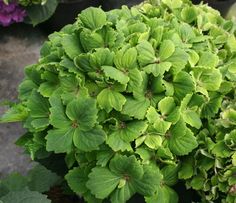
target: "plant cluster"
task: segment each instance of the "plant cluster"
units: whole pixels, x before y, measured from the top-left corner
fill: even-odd
[[[22,176],[21,174],[17,173],[13,173],[6,177],[0,180],[0,203],[14,203],[18,202],[31,203],[48,203],[52,202],[46,197],[48,196],[41,194],[49,191],[51,187],[58,185],[61,181],[61,178],[56,174],[50,171],[41,165],[36,165],[34,168],[29,171],[27,176]]]
[[[177,194],[172,187],[179,181],[185,181],[186,187],[196,190],[202,198],[202,202],[221,202],[234,203],[236,199],[236,113],[235,98],[236,76],[236,55],[235,22],[228,20],[224,20],[218,12],[205,5],[194,6],[189,0],[163,0],[150,3],[146,2],[130,9],[126,7],[108,12],[104,12],[99,8],[90,8],[83,11],[79,16],[76,22],[51,35],[41,50],[41,57],[38,63],[27,67],[25,71],[26,77],[19,87],[19,95],[20,103],[13,106],[2,118],[2,122],[23,121],[28,132],[17,142],[30,153],[32,158],[41,159],[47,157],[52,153],[63,154],[69,171],[65,177],[70,188],[88,202],[103,202],[108,199],[113,203],[127,202],[136,193],[141,194],[147,203],[179,202]]]
[[[33,24],[34,26],[45,21],[51,17],[57,8],[58,2],[57,0],[49,0],[51,1],[43,0],[0,0],[0,25],[5,26],[3,27],[8,26],[14,23],[16,23],[25,21],[25,22]]]
[[[18,3],[23,6],[28,6],[34,4],[39,4],[43,5],[48,1],[46,0],[18,0]]]

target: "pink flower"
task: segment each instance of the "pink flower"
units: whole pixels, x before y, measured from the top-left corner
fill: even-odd
[[[26,16],[26,11],[15,2],[16,1],[9,2],[9,4],[5,4],[2,0],[0,0],[0,25],[4,26],[8,26],[13,23],[17,22],[21,22],[23,21],[25,16]]]

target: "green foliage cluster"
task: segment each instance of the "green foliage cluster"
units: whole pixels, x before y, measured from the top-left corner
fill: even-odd
[[[23,176],[17,173],[13,173],[6,177],[0,180],[0,203],[15,203],[19,202],[30,203],[51,203],[51,202],[47,197],[47,196],[40,193],[48,192],[51,187],[61,183],[61,179],[59,176],[45,168],[44,166],[40,165],[36,165],[34,168],[29,171],[27,176]]]
[[[34,4],[39,4],[43,5],[44,4],[48,1],[46,0],[18,0],[19,4],[23,6],[28,6]]]
[[[43,22],[49,19],[54,13],[55,12],[59,2],[58,0],[17,0],[16,2],[26,10],[27,17],[24,21],[33,25],[34,26]],[[14,0],[3,0],[4,3],[7,4],[13,1]]]
[[[39,4],[43,5],[48,1],[46,0],[17,0],[17,3],[20,5],[25,6],[23,7],[35,4]],[[8,4],[9,3],[13,1],[11,0],[3,0],[4,3]]]
[[[189,0],[163,0],[150,3],[146,2],[130,9],[126,7],[108,12],[104,12],[99,8],[90,8],[83,11],[79,16],[76,22],[51,35],[41,50],[41,57],[37,64],[25,68],[26,79],[19,86],[19,95],[20,103],[12,107],[2,118],[3,122],[24,121],[24,126],[28,131],[17,143],[22,146],[35,158],[47,157],[52,153],[64,153],[69,172],[65,177],[71,189],[90,203],[101,202],[108,199],[113,203],[122,203],[128,201],[136,192],[144,196],[147,203],[178,203],[178,196],[171,187],[181,180],[185,182],[187,188],[192,188],[200,194],[203,202],[221,202],[234,203],[236,199],[236,107],[235,103],[236,71],[236,40],[234,35],[236,26],[233,21],[223,19],[218,12],[205,5],[194,6]]]

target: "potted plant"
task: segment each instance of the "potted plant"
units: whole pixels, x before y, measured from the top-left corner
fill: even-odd
[[[54,12],[56,8],[58,3],[57,0],[49,0],[51,1],[43,0],[38,0],[34,1],[28,0],[2,0],[0,1],[1,11],[0,9],[1,18],[0,22],[2,26],[8,26],[13,23],[22,22],[26,22],[31,24],[35,26],[36,25],[43,22],[49,18],[51,17],[51,16]]]
[[[56,153],[66,167],[61,174],[71,190],[89,203],[102,202],[123,203],[131,200],[149,203],[178,203],[179,184],[190,192],[198,193],[202,202],[221,202],[234,203],[236,199],[236,184],[235,180],[236,162],[236,130],[236,108],[235,104],[236,74],[235,67],[236,40],[234,35],[236,27],[234,21],[226,21],[214,10],[206,5],[195,6],[190,1],[174,0],[147,2],[131,8],[125,7],[107,12],[99,8],[92,7],[82,11],[75,23],[67,26],[59,32],[51,34],[41,50],[41,57],[39,63],[26,67],[24,80],[19,87],[19,102],[11,107],[2,118],[1,122],[23,121],[27,133],[18,140],[17,144],[25,148],[32,158],[38,160],[50,159]],[[189,201],[197,201],[198,197]]]

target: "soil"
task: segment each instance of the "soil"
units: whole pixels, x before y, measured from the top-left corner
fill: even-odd
[[[48,198],[53,202],[51,203],[86,203],[81,199],[78,198],[80,197],[68,195],[63,194],[63,190],[59,187],[57,186],[52,188],[51,189],[51,190],[45,194],[49,197]]]

